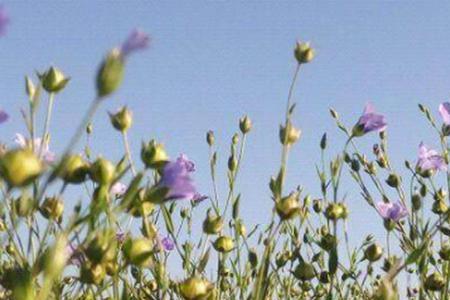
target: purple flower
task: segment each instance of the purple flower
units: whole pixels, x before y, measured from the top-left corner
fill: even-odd
[[[169,238],[171,237],[164,237],[161,241],[161,243],[165,251],[171,251],[173,250],[175,246],[173,241]]]
[[[200,194],[201,193],[196,193],[192,199],[195,203],[199,203],[209,198],[208,196]]]
[[[134,52],[139,50],[146,49],[148,46],[150,41],[150,37],[144,32],[137,29],[134,29],[125,41],[120,47],[120,51],[124,57],[126,57],[130,54]]]
[[[0,124],[5,122],[9,119],[9,115],[3,110],[0,109]]]
[[[439,105],[439,112],[442,118],[445,125],[450,125],[450,103],[448,102],[444,102]]]
[[[187,158],[183,153],[176,161],[170,161],[164,166],[161,178],[158,184],[158,187],[166,188],[168,189],[167,193],[165,197],[166,200],[185,199],[192,199],[197,195],[196,189],[190,176],[191,173],[195,171],[194,163]]]
[[[33,142],[34,151],[37,155],[41,155],[43,159],[46,163],[50,163],[54,162],[56,157],[54,153],[50,151],[47,143],[43,144],[41,138],[35,138]],[[30,148],[31,150],[32,144],[31,140],[25,138],[22,134],[18,133],[16,133],[14,140],[16,144],[17,144],[22,148]]]
[[[7,25],[9,24],[10,20],[8,15],[6,11],[3,6],[0,6],[0,36],[4,35],[6,32]]]
[[[403,204],[399,202],[393,203],[391,202],[387,203],[383,202],[379,202],[376,204],[376,208],[381,217],[385,220],[391,220],[395,222],[397,222],[401,219],[408,215],[408,211],[407,210]]]
[[[119,243],[123,243],[125,240],[127,236],[127,233],[123,232],[124,231],[120,230],[118,232],[117,230],[116,237],[116,238]]]
[[[374,108],[372,104],[368,103],[365,107],[364,111],[362,115],[353,129],[353,136],[361,136],[367,133],[374,131],[382,132],[386,129],[387,125],[386,119],[383,115],[376,113]]]
[[[421,171],[426,171],[430,170],[434,171],[441,170],[446,170],[447,168],[446,162],[442,156],[438,154],[438,152],[434,150],[429,148],[422,142],[419,146],[418,157],[417,168]]]
[[[112,194],[118,197],[123,196],[126,190],[127,190],[127,186],[124,184],[120,182],[117,182],[113,184],[110,190]]]

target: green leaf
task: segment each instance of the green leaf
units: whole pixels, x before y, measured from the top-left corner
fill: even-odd
[[[422,255],[426,252],[427,248],[427,244],[425,243],[420,247],[412,251],[408,256],[405,262],[407,266],[408,265],[417,262]]]

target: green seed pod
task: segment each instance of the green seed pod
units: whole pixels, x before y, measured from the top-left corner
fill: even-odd
[[[148,239],[144,238],[133,239],[129,238],[125,242],[123,246],[123,251],[124,255],[128,262],[139,267],[147,266],[151,263],[154,246],[152,241]]]
[[[71,78],[66,78],[62,71],[55,67],[50,67],[47,71],[42,74],[37,74],[41,81],[42,85],[42,87],[49,93],[57,93],[61,91],[66,85],[70,79]]]
[[[440,215],[446,213],[448,209],[448,207],[444,201],[434,201],[432,208],[432,211],[436,214]]]
[[[185,280],[179,284],[179,290],[182,297],[186,300],[200,300],[204,299],[206,300],[212,291],[214,287],[210,282],[197,276],[193,276]]]
[[[325,216],[327,219],[335,221],[336,220],[343,218],[344,214],[344,207],[339,203],[330,203],[326,209],[325,212]]]
[[[126,106],[124,107],[123,107],[117,112],[115,114],[109,113],[111,123],[115,129],[121,132],[126,132],[131,126],[133,122],[132,113]]]
[[[7,152],[1,156],[0,161],[0,173],[3,178],[10,187],[21,187],[25,186],[29,184],[38,177],[42,173],[43,169],[42,163],[38,158],[31,150],[25,149],[16,149]]]
[[[88,242],[86,246],[85,253],[88,259],[95,264],[99,264],[104,262],[113,260],[116,256],[117,242],[116,234],[110,230],[101,230],[96,233]]]
[[[103,158],[98,158],[91,166],[90,171],[90,175],[93,181],[103,186],[109,186],[113,180],[115,176],[116,169],[113,163]]]
[[[98,71],[97,76],[97,93],[99,98],[105,97],[111,94],[117,90],[121,84],[123,79],[124,69],[124,61],[122,55],[118,49],[113,49],[107,56],[102,63]]]
[[[425,289],[432,291],[439,291],[443,289],[445,285],[445,279],[439,273],[435,272],[429,275],[428,275],[425,281]]]
[[[223,219],[219,216],[215,216],[209,212],[208,212],[207,216],[203,223],[203,230],[205,234],[207,234],[214,235],[220,233],[222,229],[224,224]]]
[[[369,245],[365,250],[364,252],[365,258],[371,262],[373,262],[377,261],[382,257],[383,253],[383,248],[379,245],[374,243],[374,244]]]
[[[151,168],[158,169],[164,166],[169,160],[169,158],[164,148],[164,145],[156,142],[155,140],[151,140],[148,144],[143,143],[141,149],[141,159],[147,168]]]
[[[21,196],[16,199],[13,203],[13,207],[16,213],[19,217],[27,217],[31,215],[35,210],[36,206],[36,202],[31,196],[24,192]]]
[[[328,234],[323,236],[322,236],[319,244],[321,248],[327,251],[329,251],[336,247],[337,245],[337,240],[335,236],[330,234]]]
[[[243,116],[245,117],[240,118],[239,123],[239,127],[241,131],[243,134],[247,134],[252,128],[252,123],[251,119],[247,116]]]
[[[448,261],[450,260],[450,242],[449,244],[448,242],[443,244],[439,252],[439,255],[443,260]]]
[[[387,179],[386,182],[388,185],[394,188],[395,188],[399,187],[401,180],[399,176],[395,174],[390,174]]]
[[[291,193],[288,197],[284,197],[277,202],[275,206],[277,213],[281,220],[287,220],[291,219],[295,217],[299,214],[301,209],[298,197],[299,197],[298,193]]]
[[[82,265],[80,269],[80,279],[83,283],[99,285],[104,279],[106,275],[106,271],[103,265],[101,264],[94,264],[87,262]]]
[[[60,222],[61,219],[64,211],[64,205],[63,200],[57,197],[47,197],[44,201],[39,209],[42,215],[47,219],[56,220],[54,221]]]
[[[62,164],[61,172],[57,175],[61,178],[67,183],[79,184],[85,181],[86,177],[89,172],[89,166],[87,162],[83,158],[81,155],[69,155]]]
[[[419,211],[422,206],[422,199],[420,195],[415,193],[415,194],[412,195],[411,199],[412,205],[412,209],[415,211]]]
[[[209,130],[206,135],[206,139],[207,143],[209,146],[213,146],[215,142],[215,138],[214,133],[212,130]]]
[[[317,213],[321,213],[323,208],[323,203],[321,199],[317,199],[313,200],[313,210]]]
[[[227,236],[219,236],[213,244],[213,245],[217,252],[225,253],[229,252],[234,249],[234,243],[232,238]]]
[[[231,155],[228,160],[228,169],[231,173],[232,172],[236,171],[238,163],[237,160],[234,155]]]
[[[311,264],[304,262],[300,262],[295,269],[293,273],[296,278],[303,281],[307,281],[311,280],[316,276],[316,272],[312,264]]]
[[[294,55],[296,59],[299,64],[309,63],[314,58],[315,54],[315,52],[308,42],[304,43],[305,42],[297,42],[295,47],[294,50]]]
[[[289,122],[286,126],[280,126],[279,137],[280,137],[280,141],[282,145],[291,145],[297,142],[299,139],[301,135],[301,130],[296,128],[295,128],[293,124]]]

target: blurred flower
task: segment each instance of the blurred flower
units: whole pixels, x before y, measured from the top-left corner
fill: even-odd
[[[171,251],[173,250],[175,246],[173,241],[172,241],[170,237],[167,236],[167,237],[162,238],[161,243],[165,251]]]
[[[442,118],[445,125],[450,125],[450,103],[448,102],[444,102],[439,105],[439,112]]]
[[[192,199],[197,195],[196,189],[189,174],[195,171],[195,167],[193,162],[188,159],[186,155],[182,154],[175,161],[171,161],[167,163],[164,167],[161,178],[158,185],[160,187],[167,188],[168,191],[165,197],[166,200],[185,199]]]
[[[128,187],[124,184],[120,182],[117,182],[113,184],[110,191],[111,191],[112,194],[119,197],[123,195],[125,192],[127,188]]]
[[[359,119],[357,123],[353,129],[353,136],[361,136],[367,133],[374,131],[382,132],[386,129],[387,123],[384,116],[375,112],[374,106],[369,102],[365,107],[363,114]]]
[[[4,110],[0,109],[0,124],[6,122],[9,118],[9,116]]]
[[[54,162],[56,157],[54,153],[50,151],[47,143],[42,143],[42,139],[40,138],[35,138],[33,142],[33,146],[35,154],[40,155],[46,163],[50,163]],[[15,143],[19,145],[19,147],[24,149],[26,148],[31,149],[32,145],[30,140],[26,138],[21,134],[20,133],[16,133],[14,140]]]
[[[196,193],[192,199],[195,203],[199,203],[209,198],[208,196],[200,194],[201,193]]]
[[[0,6],[0,36],[4,35],[6,32],[6,28],[10,21],[9,17],[6,11],[3,6]]]
[[[422,142],[419,146],[418,159],[417,165],[421,172],[422,171],[426,171],[430,170],[434,171],[439,170],[446,170],[447,166],[444,159],[441,155],[439,155],[437,151],[429,148]]]
[[[125,231],[119,230],[118,230],[116,234],[116,238],[119,243],[123,243],[125,240],[127,236],[127,233],[123,232]]]
[[[144,32],[140,30],[136,29],[131,32],[131,33],[125,41],[120,47],[120,51],[124,58],[125,57],[126,57],[130,54],[138,50],[146,49],[148,47],[150,40],[149,36]]]
[[[399,202],[393,203],[391,202],[387,203],[383,202],[379,202],[376,204],[376,208],[378,212],[384,220],[391,220],[395,222],[397,222],[401,219],[408,215],[408,211],[407,210],[403,204]]]
[[[68,259],[68,263],[75,266],[79,267],[82,265],[83,261],[83,255],[72,243],[68,243],[66,250],[68,252],[66,252]]]

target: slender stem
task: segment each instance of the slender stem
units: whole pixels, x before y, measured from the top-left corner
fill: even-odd
[[[137,172],[136,171],[135,166],[132,159],[130,148],[128,140],[127,132],[125,131],[123,132],[122,133],[123,142],[125,149],[126,155],[130,165],[133,176],[136,176]]]
[[[51,92],[49,95],[46,118],[45,121],[43,132],[41,139],[41,143],[39,146],[39,157],[41,157],[43,153],[43,149],[48,145],[49,141],[49,132],[50,124],[52,113],[54,101],[55,93]],[[32,140],[32,144],[34,144],[34,140]]]

